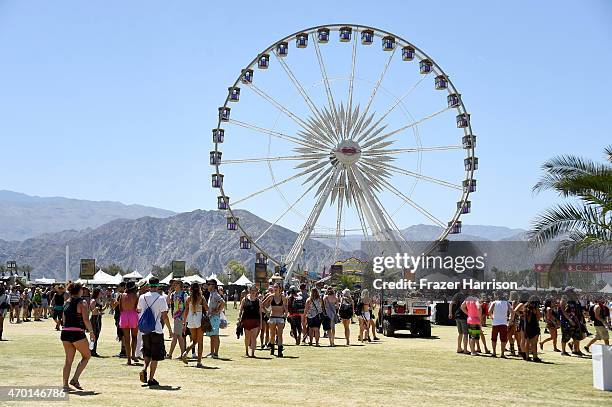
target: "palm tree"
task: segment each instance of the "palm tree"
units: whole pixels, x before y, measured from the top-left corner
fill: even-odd
[[[612,145],[604,149],[607,163],[600,163],[570,155],[556,157],[544,163],[542,167],[545,173],[532,190],[537,193],[546,190],[553,190],[565,198],[576,198],[576,201],[559,204],[548,209],[534,219],[528,239],[538,248],[557,238],[562,238],[552,264],[563,263],[587,248],[600,249],[604,252],[612,248],[612,164]]]

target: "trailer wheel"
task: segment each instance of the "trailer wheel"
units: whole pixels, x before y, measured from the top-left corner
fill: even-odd
[[[391,325],[389,321],[383,321],[383,335],[389,337],[393,337],[395,332]]]

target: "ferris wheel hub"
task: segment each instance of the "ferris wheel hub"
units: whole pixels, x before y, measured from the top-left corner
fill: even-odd
[[[332,152],[333,158],[337,159],[337,161],[347,166],[353,165],[358,161],[361,156],[361,149],[358,143],[353,140],[347,139],[340,142]]]

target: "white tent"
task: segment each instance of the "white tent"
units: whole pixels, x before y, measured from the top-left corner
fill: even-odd
[[[94,274],[94,278],[89,280],[79,279],[75,281],[82,284],[93,285],[117,285],[121,282],[122,278],[120,274],[113,276],[106,273],[100,269]]]
[[[42,278],[36,279],[34,281],[35,284],[54,284],[56,280],[54,279],[48,279],[43,276]]]
[[[252,282],[243,274],[240,278],[233,283],[233,285],[237,285],[242,286],[252,285]]]
[[[214,279],[217,283],[218,286],[223,286],[224,284],[218,279],[216,274],[212,273],[214,274],[212,274],[207,278],[210,279]]]
[[[149,273],[138,282],[138,286],[141,286],[148,283],[150,279],[150,278],[154,277],[152,273]]]
[[[171,273],[159,282],[162,284],[164,284],[169,285],[171,280],[173,279],[173,273]]]
[[[609,283],[608,282],[604,288],[600,290],[600,292],[605,293],[612,293],[612,285]]]
[[[206,279],[200,275],[199,274],[195,274],[197,275],[188,276],[181,279],[183,281],[181,282],[192,284],[192,283],[196,283],[201,284],[206,283]]]
[[[123,280],[139,280],[143,278],[143,277],[138,271],[134,270],[134,271],[123,276]]]

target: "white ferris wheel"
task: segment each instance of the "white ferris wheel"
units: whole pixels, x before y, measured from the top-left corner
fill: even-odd
[[[237,231],[236,242],[243,249],[256,251],[256,262],[267,264],[268,260],[285,269],[285,281],[289,282],[309,237],[325,241],[338,254],[343,240],[353,235],[386,245],[404,242],[403,227],[422,222],[441,227],[441,234],[427,247],[430,252],[450,234],[461,233],[460,216],[471,211],[470,193],[476,190],[474,172],[479,166],[475,153],[476,136],[472,132],[470,118],[460,94],[448,76],[433,59],[411,43],[394,34],[372,27],[347,24],[334,24],[309,28],[287,36],[262,51],[240,72],[219,109],[217,126],[212,131],[214,150],[210,151],[210,163],[214,168],[212,187],[218,190],[217,209],[227,211],[227,230]],[[297,234],[282,253],[266,248],[266,236],[277,231],[277,225],[296,230]],[[237,215],[243,207],[271,221],[265,229],[255,228]]]

